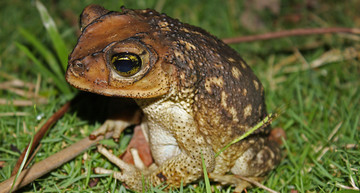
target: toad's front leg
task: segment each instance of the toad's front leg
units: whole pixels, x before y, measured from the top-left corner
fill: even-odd
[[[178,155],[166,161],[158,167],[146,168],[141,169],[132,165],[126,163],[116,156],[111,153],[103,147],[101,146],[98,147],[98,151],[106,157],[110,161],[116,165],[121,169],[121,172],[111,171],[113,170],[107,170],[103,168],[96,168],[94,173],[108,174],[113,172],[113,177],[121,181],[125,182],[127,186],[134,190],[139,191],[146,189],[143,185],[149,185],[153,186],[164,185],[170,185],[167,187],[178,187],[182,184],[184,185],[193,181],[199,178],[202,174],[202,165],[201,154],[205,155],[204,157],[204,161],[207,167],[207,169],[211,171],[214,167],[214,155],[212,151],[207,147],[202,148],[194,144],[195,149],[194,153],[187,154],[186,152],[182,152]]]
[[[168,111],[168,116],[165,117],[161,125],[162,128],[167,128],[169,132],[176,141],[180,151],[179,153],[161,162],[157,168],[152,170],[147,169],[143,170],[138,169],[133,166],[126,164],[114,155],[108,155],[108,152],[101,150],[99,151],[122,170],[119,172],[115,172],[114,177],[124,182],[132,189],[139,191],[143,190],[143,184],[147,184],[152,186],[165,185],[169,185],[168,188],[173,187],[178,187],[182,184],[184,185],[198,179],[202,174],[202,156],[203,154],[203,159],[208,171],[212,171],[214,169],[215,163],[214,153],[211,147],[206,142],[206,141],[197,128],[191,116],[187,114],[181,114],[181,119],[179,119],[179,113],[184,110],[180,109],[173,109]],[[154,144],[151,140],[152,136],[150,139],[150,144],[157,146],[165,146],[168,144]],[[163,156],[167,156],[167,152],[163,151]],[[104,173],[110,173],[105,170],[100,170]],[[153,128],[149,128],[150,135]],[[154,158],[159,157],[159,155],[155,155]]]

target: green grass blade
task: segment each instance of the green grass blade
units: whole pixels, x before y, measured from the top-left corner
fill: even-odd
[[[24,167],[28,159],[30,152],[33,142],[34,138],[34,136],[33,134],[29,143],[29,145],[27,149],[23,160],[17,173],[16,174],[16,175],[12,184],[11,188],[9,192],[12,192],[13,189],[15,184],[16,184],[16,182]]]
[[[201,152],[201,157],[203,169],[204,181],[205,181],[206,193],[211,193],[211,189],[210,182],[207,171],[203,155]]]
[[[54,74],[45,67],[34,55],[27,47],[19,43],[15,43],[17,47],[27,55],[34,63],[37,69],[44,77],[48,77],[52,79],[54,82],[57,88],[63,93],[67,94],[71,93],[71,91],[64,79],[58,79],[55,74]]]
[[[49,35],[55,50],[61,63],[64,70],[66,69],[67,65],[68,52],[66,48],[65,43],[61,37],[58,31],[54,21],[49,14],[47,10],[43,4],[39,1],[36,1],[36,6],[40,14],[43,24],[45,27]]]
[[[17,152],[15,152],[5,148],[0,148],[0,152],[3,152],[14,156],[18,156],[21,155]]]
[[[255,131],[258,129],[263,127],[266,126],[271,123],[276,116],[276,115],[273,114],[271,112],[270,114],[266,116],[263,120],[258,123],[253,127],[238,138],[232,141],[223,148],[218,152],[215,154],[215,158],[216,157],[230,146],[240,141],[250,135]]]
[[[56,75],[59,79],[63,78],[64,77],[64,73],[61,68],[61,67],[57,61],[56,58],[53,53],[49,51],[47,47],[43,44],[33,35],[28,31],[22,28],[19,28],[19,31],[22,36],[28,41],[29,41],[32,46],[36,49],[45,60],[51,69]]]

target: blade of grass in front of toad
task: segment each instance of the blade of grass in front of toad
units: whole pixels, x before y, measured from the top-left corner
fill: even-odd
[[[276,114],[270,113],[270,114],[266,116],[263,120],[258,123],[253,127],[249,130],[239,137],[235,139],[228,144],[218,152],[215,154],[215,158],[216,157],[230,146],[240,141],[248,136],[258,129],[268,125],[278,116]]]
[[[204,158],[202,152],[201,154],[201,159],[203,168],[203,172],[205,184],[206,190],[207,193],[211,193],[210,181],[208,175],[208,174],[205,163]]]
[[[63,69],[65,70],[67,66],[67,62],[68,52],[66,48],[65,43],[61,37],[58,31],[54,21],[49,14],[47,10],[43,4],[39,1],[37,0],[35,4],[40,14],[43,24],[47,31],[49,35],[57,55],[61,63]]]

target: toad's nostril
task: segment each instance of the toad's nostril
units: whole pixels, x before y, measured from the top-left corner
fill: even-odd
[[[85,68],[85,64],[78,60],[77,60],[73,62],[72,65],[72,71],[77,74],[81,76],[84,75]]]
[[[83,69],[84,66],[83,63],[82,63],[79,61],[75,61],[74,65],[73,63],[74,67],[75,68],[79,68]]]

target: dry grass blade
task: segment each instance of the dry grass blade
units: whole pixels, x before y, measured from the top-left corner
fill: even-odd
[[[4,85],[0,84],[0,89],[8,91],[23,97],[28,98],[34,98],[35,96],[35,94],[30,91],[32,90],[28,90],[26,91],[22,89],[11,87],[12,86]]]
[[[355,187],[346,186],[339,183],[337,183],[334,185],[343,189],[352,190],[359,190],[359,188]]]
[[[32,89],[36,86],[35,85],[31,83],[27,83],[21,80],[17,79],[14,79],[7,81],[0,84],[2,86],[17,87],[26,87],[30,89]]]
[[[6,75],[6,74],[2,73],[0,76],[7,78],[5,79],[9,79],[11,80],[1,83],[0,84],[0,90],[4,90],[8,92],[11,92],[25,98],[30,99],[28,100],[15,100],[1,99],[0,97],[0,105],[5,105],[24,106],[31,106],[35,104],[45,104],[48,102],[47,99],[38,95],[40,88],[40,84],[41,78],[42,77],[38,76],[36,85],[31,83],[28,83],[18,79]]]
[[[322,149],[321,153],[320,154],[316,159],[317,161],[321,160],[321,159],[326,153],[327,152],[332,148],[328,147],[325,147],[325,149],[322,145],[317,147],[314,150],[314,152],[318,152]],[[329,140],[327,141],[331,141],[334,142],[333,136],[334,137],[341,127],[342,126],[342,122],[341,122],[337,124],[334,128],[330,134],[327,139]]]
[[[13,116],[26,116],[31,115],[29,113],[25,112],[9,112],[5,113],[0,113],[0,117]]]
[[[40,98],[34,101],[30,100],[15,100],[1,99],[0,97],[0,105],[5,105],[22,106],[32,106],[36,103],[37,104],[46,104],[48,103],[47,99],[43,98]]]
[[[359,56],[360,49],[354,47],[350,47],[348,48],[347,48],[343,51],[336,49],[331,50],[327,52],[326,52],[317,59],[313,61],[308,64],[307,62],[302,62],[302,64],[300,68],[297,66],[290,66],[285,68],[284,71],[286,73],[290,73],[308,70],[318,68],[324,65],[334,62],[339,62],[356,58]],[[284,66],[286,64],[285,61],[284,62],[280,62],[281,66]],[[293,62],[293,59],[289,61]],[[297,58],[300,59],[302,58]]]
[[[342,125],[342,122],[338,123],[340,124],[337,124],[328,137],[328,141],[332,140],[332,139],[336,134],[338,132]]]

